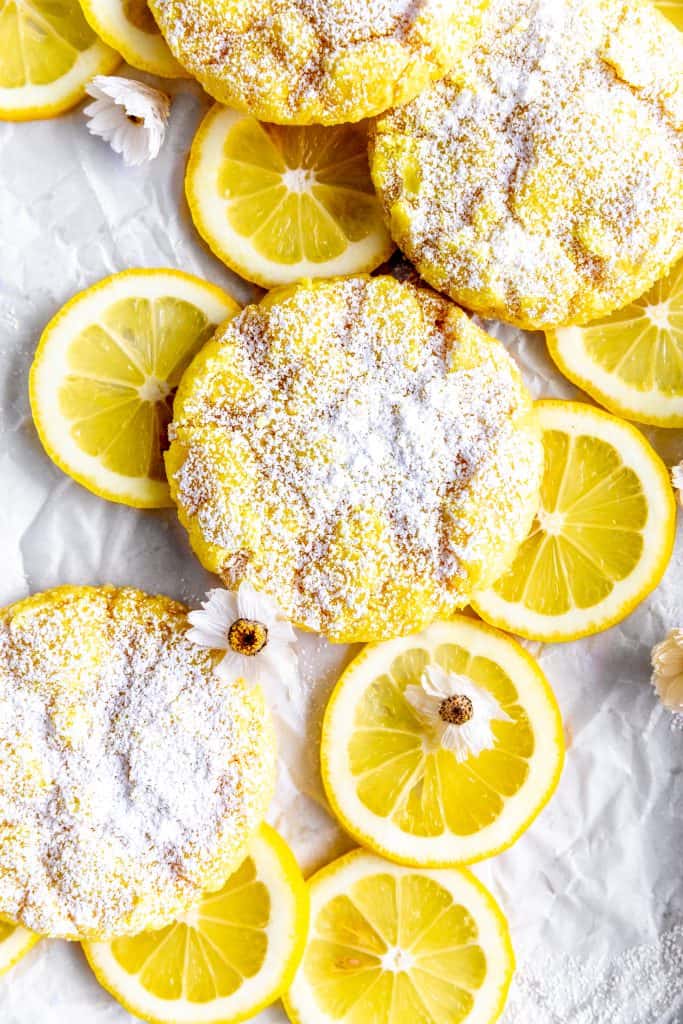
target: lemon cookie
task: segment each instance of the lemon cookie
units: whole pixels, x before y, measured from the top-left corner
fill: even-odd
[[[427,89],[414,102],[379,119],[371,145],[373,175],[397,242],[429,283],[475,311],[529,328],[579,324],[598,318],[638,297],[683,254],[683,39],[654,6],[633,0],[492,0],[477,47],[467,66]]]
[[[470,592],[499,576],[527,532],[538,503],[543,454],[535,413],[516,367],[498,342],[487,336],[447,299],[389,277],[360,277],[305,283],[276,291],[223,327],[189,366],[177,394],[166,465],[172,494],[199,560],[232,588],[244,578],[273,595],[292,622],[345,642],[385,638],[417,629],[467,603]]]
[[[162,927],[197,901],[203,891],[220,887],[245,856],[247,843],[263,816],[272,790],[274,759],[271,728],[260,690],[249,691],[242,682],[226,684],[213,673],[212,655],[188,641],[185,608],[165,597],[152,597],[132,589],[63,587],[27,599],[0,611],[0,913],[41,934],[71,938],[105,938]]]
[[[219,102],[249,112],[261,120],[285,124],[332,124],[358,121],[411,99],[430,81],[443,76],[474,42],[486,0],[270,0],[151,0],[150,6],[175,57]]]

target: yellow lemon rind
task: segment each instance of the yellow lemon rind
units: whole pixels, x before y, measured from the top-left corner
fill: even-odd
[[[96,456],[89,456],[67,438],[69,454],[64,453],[66,431],[58,432],[64,417],[59,413],[54,383],[64,365],[64,358],[71,335],[69,324],[85,306],[84,315],[79,324],[85,326],[96,318],[100,301],[139,297],[154,297],[154,282],[171,282],[178,287],[170,293],[174,295],[183,288],[198,300],[202,295],[205,303],[204,312],[209,304],[218,322],[237,314],[240,308],[233,298],[217,286],[182,271],[168,268],[135,268],[109,276],[71,298],[48,323],[41,336],[29,375],[29,396],[35,426],[46,453],[60,469],[79,484],[104,499],[138,508],[160,508],[173,506],[166,481],[154,481],[144,477],[133,478],[108,470],[100,465]],[[56,372],[48,358],[56,332],[60,332],[59,343],[61,350],[55,354]],[[169,294],[167,289],[158,291],[158,296]],[[92,311],[92,319],[88,320],[86,315]]]
[[[656,515],[648,518],[652,524],[650,535],[655,538],[651,546],[646,535],[644,549],[658,548],[649,568],[636,589],[619,600],[613,600],[614,590],[625,590],[629,577],[617,584],[608,599],[577,615],[575,608],[559,616],[544,616],[526,609],[515,612],[519,607],[498,597],[493,588],[477,593],[471,602],[472,608],[490,625],[530,640],[549,643],[574,641],[601,632],[622,621],[629,615],[658,587],[670,561],[675,540],[676,520],[676,505],[668,471],[664,463],[637,428],[626,421],[585,403],[559,400],[543,400],[535,403],[540,415],[559,419],[554,429],[562,431],[562,415],[570,413],[605,424],[611,424],[634,444],[634,451],[639,450],[650,470],[649,481],[645,482],[643,489],[649,500],[657,492],[660,500]],[[571,618],[584,618],[580,624],[571,624]],[[608,612],[598,610],[606,604],[612,606]],[[643,565],[642,558],[637,568]]]
[[[40,940],[41,936],[32,932],[20,925],[16,925],[13,933],[3,941],[0,941],[0,976],[4,974],[20,961]]]
[[[86,85],[94,76],[111,74],[121,62],[121,55],[97,38],[87,50],[82,51],[70,71],[53,82],[43,85],[32,85],[15,88],[0,88],[0,120],[15,121],[26,121],[56,117],[68,111],[84,98]],[[19,93],[24,93],[24,99],[17,103]],[[61,82],[61,88],[55,88]]]
[[[323,722],[321,746],[321,771],[326,795],[335,815],[349,834],[364,846],[394,862],[406,866],[433,868],[449,868],[476,863],[498,854],[511,847],[532,824],[551,799],[558,785],[564,765],[565,749],[562,716],[550,684],[537,662],[515,640],[484,623],[464,615],[457,615],[447,621],[435,622],[420,634],[367,645],[342,674],[330,698]],[[505,811],[489,827],[462,838],[447,830],[438,837],[413,837],[366,808],[357,797],[351,780],[342,792],[338,780],[352,777],[345,761],[345,745],[352,732],[348,727],[356,704],[350,700],[345,724],[343,703],[346,688],[365,670],[366,685],[370,684],[397,655],[413,648],[434,649],[445,643],[456,643],[470,652],[496,660],[495,651],[508,655],[506,660],[499,654],[498,664],[502,664],[519,691],[519,679],[526,677],[529,694],[520,693],[519,699],[526,708],[525,698],[536,696],[544,720],[541,724],[530,718],[536,740],[534,757],[538,758],[539,743],[545,744],[543,756],[552,766],[550,771],[539,769],[538,790],[529,810],[521,815],[505,837],[482,843],[488,833],[500,830],[499,823]],[[523,795],[529,780],[506,803]],[[385,823],[383,828],[366,827],[373,821]],[[366,689],[361,677],[356,698]],[[371,676],[368,663],[377,667]],[[543,783],[540,777],[544,770],[546,777]],[[396,837],[394,844],[387,840]]]
[[[190,78],[188,74],[174,58],[160,33],[153,35],[146,33],[127,20],[116,0],[110,6],[100,0],[79,0],[85,18],[89,25],[106,44],[118,52],[128,64],[140,70],[165,78]],[[108,12],[108,5],[117,10]]]
[[[488,890],[467,868],[460,866],[443,869],[417,868],[415,872],[445,884],[449,875],[453,886],[446,886],[455,898],[456,878],[469,890],[484,910],[500,944],[498,952],[505,965],[498,998],[487,1017],[477,1016],[475,1024],[495,1024],[502,1014],[505,1007],[516,967],[515,958],[507,921],[500,908]],[[379,874],[392,874],[400,878],[406,866],[386,861],[373,852],[362,849],[354,849],[321,869],[307,880],[311,895],[311,931],[314,932],[316,891],[325,886],[339,874],[352,869],[357,865],[372,868]],[[282,997],[284,1008],[292,1024],[338,1024],[338,1020],[324,1014],[316,1007],[316,1016],[307,1016],[297,1005],[297,974],[293,985]],[[330,899],[335,895],[334,887],[330,885]],[[482,923],[480,917],[474,917],[478,926]],[[358,872],[359,879],[368,876]]]
[[[250,1019],[277,1000],[292,983],[304,952],[307,939],[310,908],[309,892],[293,853],[285,842],[273,828],[264,823],[251,841],[249,855],[253,857],[258,870],[260,856],[262,866],[268,859],[280,875],[281,893],[290,897],[287,912],[289,916],[288,949],[275,976],[249,1005],[241,1007],[236,1013],[231,1012],[228,1005],[237,993],[216,1001],[222,1004],[209,1014],[200,1012],[194,1015],[178,1016],[174,1002],[149,997],[151,1002],[168,1005],[168,1015],[159,1016],[137,1001],[134,994],[127,994],[120,986],[132,977],[120,967],[109,951],[109,943],[83,942],[82,947],[89,965],[100,985],[107,991],[131,1014],[153,1024],[237,1024]],[[254,988],[261,984],[259,972],[247,982]],[[210,1009],[212,1004],[186,1003],[188,1007]],[[264,880],[260,873],[257,878]]]
[[[215,183],[217,170],[227,135],[238,123],[251,115],[215,104],[204,117],[193,139],[185,175],[185,192],[192,219],[196,229],[213,254],[231,270],[240,276],[266,289],[297,283],[304,278],[330,278],[371,272],[387,260],[396,248],[387,230],[380,236],[369,235],[359,242],[351,242],[341,255],[329,261],[320,263],[302,260],[294,264],[286,264],[271,260],[256,252],[247,238],[230,228],[224,213],[225,201],[219,197]]]
[[[647,392],[637,389],[595,362],[585,350],[582,327],[569,327],[546,332],[546,340],[549,354],[562,374],[578,387],[613,414],[641,423],[666,428],[683,427],[683,394],[671,396],[655,390]]]

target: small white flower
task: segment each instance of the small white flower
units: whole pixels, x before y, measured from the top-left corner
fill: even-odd
[[[230,681],[240,678],[255,684],[277,679],[291,685],[296,681],[298,670],[297,656],[293,648],[296,637],[291,624],[284,619],[276,602],[269,596],[259,593],[248,582],[243,582],[236,593],[217,588],[210,591],[201,609],[189,612],[188,619],[192,627],[186,636],[194,643],[209,650],[223,650],[227,652],[214,669],[220,677]]]
[[[683,461],[671,468],[671,475],[674,488],[678,491],[678,497],[679,501],[683,506]]]
[[[491,726],[493,720],[512,721],[489,692],[462,675],[447,672],[438,665],[429,665],[424,672],[419,686],[411,685],[405,688],[405,696],[424,723],[430,727],[438,743],[454,753],[457,761],[462,762],[492,748],[495,742]]]
[[[652,664],[653,668],[652,683],[663,705],[674,714],[683,714],[683,629],[672,629],[664,640],[652,649]]]
[[[163,142],[170,109],[170,100],[167,95],[140,82],[122,77],[101,75],[93,78],[87,87],[87,92],[95,101],[84,108],[89,132],[106,140],[115,152],[122,155],[124,162],[129,166],[136,166],[157,156]]]

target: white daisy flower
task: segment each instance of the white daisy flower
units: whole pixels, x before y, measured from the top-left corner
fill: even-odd
[[[84,108],[89,132],[106,140],[115,152],[121,155],[127,166],[136,166],[157,156],[163,142],[170,109],[170,100],[167,95],[140,82],[122,77],[101,75],[93,78],[87,87],[87,92],[95,101]]]
[[[210,591],[201,609],[189,612],[188,619],[192,627],[188,632],[188,638],[197,645],[212,650],[225,650],[225,654],[214,670],[220,677],[229,681],[242,678],[250,683],[258,684],[275,679],[291,685],[296,681],[298,670],[297,656],[293,648],[296,638],[292,626],[283,616],[276,602],[270,597],[257,591],[248,582],[243,582],[236,593],[217,588]]]
[[[678,492],[678,497],[679,501],[683,506],[683,461],[671,468],[671,475],[673,486]]]
[[[405,696],[423,722],[430,728],[437,742],[446,749],[453,752],[458,762],[462,762],[494,747],[495,741],[491,726],[493,720],[512,721],[489,692],[465,677],[445,670],[438,665],[429,665],[423,674],[419,686],[409,685],[405,691]]]
[[[663,705],[674,714],[683,714],[683,629],[673,629],[663,641],[655,646],[652,651],[652,664],[653,668],[652,683]]]

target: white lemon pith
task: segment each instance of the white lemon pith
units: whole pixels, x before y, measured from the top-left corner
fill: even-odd
[[[540,508],[533,527],[510,569],[488,590],[476,593],[472,606],[487,622],[531,639],[550,642],[569,640],[599,632],[624,619],[659,583],[669,562],[674,540],[676,514],[674,498],[666,467],[639,431],[623,420],[581,402],[543,401],[536,404],[544,434],[546,465]]]
[[[220,289],[201,280],[174,270],[132,270],[107,278],[69,301],[45,328],[30,373],[30,395],[34,422],[47,453],[67,474],[99,496],[138,507],[159,507],[171,504],[162,459],[174,391],[185,368],[219,323],[239,312],[237,304]]]
[[[252,840],[247,859],[220,891],[208,894],[193,908],[166,929],[105,943],[85,943],[83,947],[89,963],[101,984],[130,1012],[146,1020],[179,1024],[230,1024],[250,1018],[278,998],[291,983],[303,953],[308,927],[309,895],[293,854],[276,832],[265,824]]]
[[[514,959],[505,919],[487,891],[469,872],[459,869],[433,871],[400,867],[360,849],[330,864],[310,880],[311,924],[308,946],[293,985],[285,998],[286,1011],[294,1024],[446,1024],[492,1024],[502,1012],[514,968]]]
[[[87,83],[94,75],[110,73],[120,61],[120,56],[97,37],[85,20],[77,0],[0,0],[0,119],[19,120],[53,117],[70,108],[82,98]]]
[[[359,842],[400,863],[433,866],[472,862],[507,848],[532,821],[556,788],[563,762],[564,745],[560,713],[548,683],[535,661],[513,640],[472,619],[458,615],[450,621],[435,623],[419,634],[368,646],[343,674],[331,698],[324,721],[321,755],[323,778],[328,797],[343,825]],[[406,688],[418,684],[430,664],[465,677],[496,700],[508,720],[492,721],[493,747],[459,763],[453,752],[435,743],[406,696]]]
[[[41,937],[23,927],[0,919],[0,975],[7,971],[29,952]]]
[[[145,0],[79,0],[87,22],[102,39],[121,54],[128,63],[141,70],[164,77],[172,78],[187,77],[186,73],[173,57],[158,28]]]
[[[373,270],[388,258],[393,248],[370,177],[365,128],[360,126],[298,128],[263,125],[250,116],[216,106],[207,115],[195,137],[187,170],[186,193],[196,228],[217,256],[233,270],[248,279],[268,288],[310,277],[329,277]]]
[[[637,421],[665,427],[683,427],[683,260],[641,298],[618,312],[585,327],[572,327],[546,333],[549,351],[562,373],[611,411]]]

